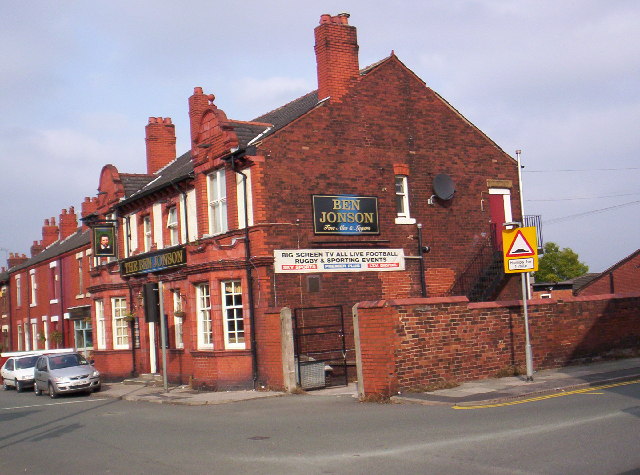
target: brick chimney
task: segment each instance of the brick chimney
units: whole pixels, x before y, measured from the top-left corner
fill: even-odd
[[[189,106],[190,128],[192,150],[195,145],[195,141],[199,132],[200,122],[205,111],[209,109],[216,97],[212,94],[204,95],[202,87],[194,87],[194,93],[189,99]]]
[[[170,118],[154,117],[150,117],[147,125],[145,129],[146,135],[147,174],[153,174],[155,173],[176,158],[176,144],[175,127]]]
[[[43,241],[40,241],[34,240],[32,245],[30,248],[30,253],[31,257],[34,257],[41,253],[45,248],[44,244],[43,246]]]
[[[8,267],[11,268],[22,264],[28,260],[27,256],[24,254],[20,255],[17,253],[10,253],[7,262]]]
[[[59,217],[60,239],[62,240],[70,236],[76,232],[78,227],[78,223],[76,214],[73,205],[68,209],[70,210],[63,209]]]
[[[97,198],[85,197],[83,202],[81,205],[81,218],[84,218],[96,212],[97,208]],[[83,220],[82,227],[82,231],[89,229],[89,228]]]
[[[42,244],[45,248],[47,247],[59,239],[59,229],[53,216],[49,220],[45,219],[44,224],[42,228]]]
[[[320,25],[315,28],[315,49],[317,65],[318,87],[318,99],[321,100],[330,97],[332,102],[339,102],[341,98],[347,91],[349,87],[359,76],[358,48],[356,28],[348,24],[349,13],[342,13],[335,16],[325,14],[321,15]]]

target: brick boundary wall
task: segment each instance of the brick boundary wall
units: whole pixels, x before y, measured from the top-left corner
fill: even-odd
[[[521,301],[471,303],[464,297],[390,300],[362,302],[353,307],[354,327],[358,344],[359,386],[360,396],[390,396],[404,390],[418,389],[448,381],[460,382],[495,377],[525,366],[524,329]],[[638,349],[640,345],[640,293],[622,295],[606,295],[568,298],[564,300],[544,299],[528,301],[528,309],[534,370],[565,366],[619,350]]]

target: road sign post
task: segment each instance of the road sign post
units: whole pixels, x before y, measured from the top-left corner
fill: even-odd
[[[533,365],[529,331],[528,310],[527,302],[529,293],[527,286],[529,272],[538,270],[537,233],[535,227],[520,227],[518,228],[503,230],[502,234],[503,242],[504,267],[505,273],[520,273],[521,277],[523,312],[525,331],[525,357],[526,363],[527,381],[533,381]]]

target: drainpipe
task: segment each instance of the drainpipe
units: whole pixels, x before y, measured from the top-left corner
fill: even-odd
[[[418,223],[417,225],[418,237],[418,246],[419,266],[420,274],[421,292],[421,296],[426,299],[427,295],[427,292],[425,276],[424,252],[422,232],[422,224]]]
[[[132,359],[132,364],[131,377],[136,377],[136,366],[135,343],[135,317],[130,323],[131,336],[130,343]],[[128,282],[129,298],[129,311],[133,316],[133,290],[130,282]]]
[[[63,326],[64,320],[64,293],[63,278],[64,270],[63,268],[64,258],[62,257],[59,262],[60,262],[60,267],[59,271],[60,275],[60,317],[59,315],[60,320],[60,324],[61,332],[63,337],[62,342],[62,348],[65,348],[65,334]],[[83,288],[79,290],[84,290]]]
[[[252,360],[253,380],[254,389],[257,389],[258,371],[258,366],[257,347],[255,329],[255,309],[253,287],[253,279],[250,260],[251,254],[249,234],[248,215],[247,177],[242,171],[236,168],[236,154],[232,154],[230,158],[232,169],[234,172],[242,176],[243,182],[244,215],[245,223],[245,249],[246,275],[248,287],[250,327],[250,339]]]

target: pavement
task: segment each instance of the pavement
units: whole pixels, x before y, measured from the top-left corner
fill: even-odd
[[[516,400],[541,395],[568,391],[628,381],[640,380],[640,358],[627,358],[540,371],[533,374],[533,381],[527,381],[525,376],[496,378],[467,382],[453,388],[420,393],[414,392],[401,393],[391,398],[393,403],[414,403],[430,405],[470,406]],[[264,398],[292,396],[288,393],[265,390],[223,391],[199,391],[186,386],[170,386],[167,391],[161,386],[151,386],[129,382],[125,383],[103,383],[101,392],[95,394],[94,397],[105,397],[133,401],[140,401],[164,404],[191,405],[207,405],[224,404]],[[310,396],[348,396],[357,397],[357,383],[352,383],[348,386],[327,388],[301,393]]]

